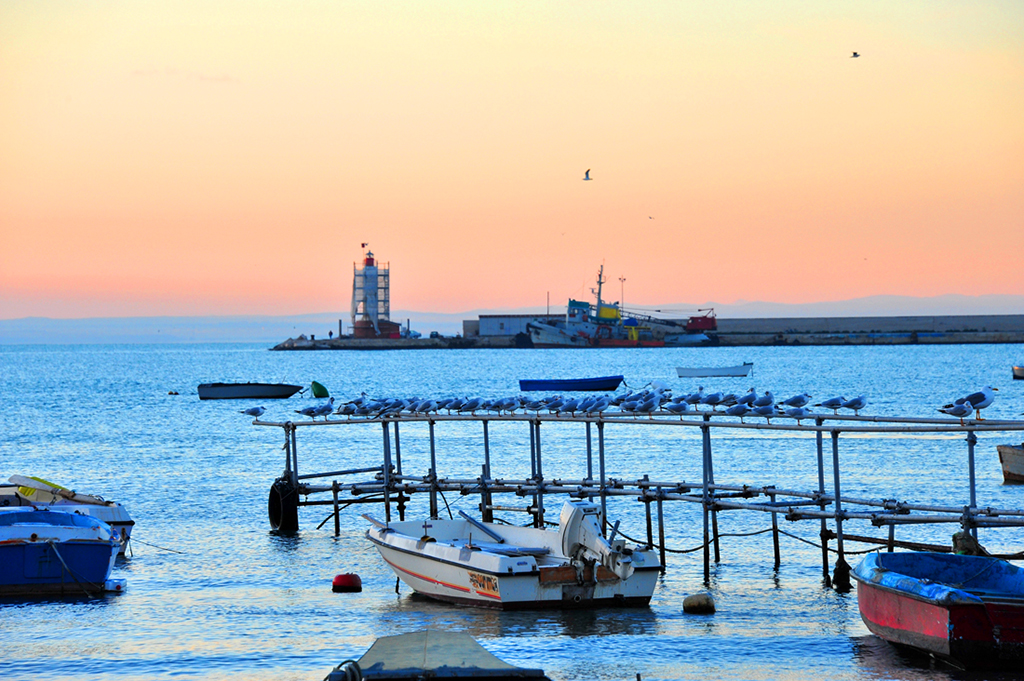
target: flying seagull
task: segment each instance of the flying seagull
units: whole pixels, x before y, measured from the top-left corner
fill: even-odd
[[[851,58],[856,58],[860,57],[860,54],[858,52],[854,51],[855,52],[852,52]]]
[[[585,175],[583,179],[585,181],[589,181],[593,178],[590,178],[589,173],[590,173],[590,169],[585,170]]]

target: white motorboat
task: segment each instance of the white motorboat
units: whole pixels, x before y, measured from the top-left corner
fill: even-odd
[[[748,376],[751,372],[754,364],[750,362],[746,362],[740,365],[723,367],[676,367],[677,374],[680,378],[699,377],[743,377]]]
[[[92,495],[78,493],[40,478],[17,475],[13,475],[9,477],[10,485],[0,485],[0,507],[13,507],[24,506],[57,510],[91,516],[109,525],[114,539],[119,545],[119,554],[124,555],[135,522],[121,504]]]
[[[386,524],[364,515],[373,525],[366,534],[399,578],[418,593],[444,601],[489,608],[510,609],[558,608],[649,605],[661,566],[657,555],[650,547],[626,548],[624,541],[613,536],[606,540],[599,529],[600,507],[590,502],[570,501],[563,504],[558,531],[483,523],[461,512],[458,520],[409,521]]]

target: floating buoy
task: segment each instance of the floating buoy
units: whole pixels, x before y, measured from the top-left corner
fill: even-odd
[[[683,602],[683,612],[691,614],[713,614],[716,610],[714,600],[710,593],[705,592],[687,596]]]
[[[361,580],[358,575],[350,573],[339,574],[334,577],[332,584],[332,591],[336,593],[343,593],[362,592]]]

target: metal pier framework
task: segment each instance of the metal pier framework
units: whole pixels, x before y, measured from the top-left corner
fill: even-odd
[[[709,582],[713,554],[716,564],[721,558],[718,512],[729,510],[762,512],[771,515],[775,568],[780,566],[778,514],[789,521],[818,520],[824,582],[839,588],[849,588],[846,542],[851,541],[923,550],[949,551],[949,547],[896,540],[895,526],[944,523],[957,525],[976,540],[978,528],[1024,527],[1024,509],[979,507],[976,493],[975,464],[976,433],[1023,431],[1024,421],[958,420],[943,419],[815,414],[797,421],[783,416],[773,417],[775,422],[738,422],[719,412],[693,412],[681,418],[666,412],[639,418],[627,413],[570,416],[542,413],[494,414],[394,414],[379,418],[359,417],[297,422],[254,421],[254,425],[282,428],[284,435],[285,469],[271,486],[267,508],[272,529],[284,532],[298,531],[298,506],[332,506],[336,536],[340,531],[340,508],[355,503],[382,503],[386,521],[392,521],[393,506],[402,521],[412,495],[429,494],[429,517],[438,518],[439,500],[447,492],[480,496],[479,511],[485,523],[494,521],[494,511],[528,513],[535,527],[545,526],[545,496],[552,495],[599,500],[604,517],[610,497],[634,498],[645,506],[647,545],[659,548],[664,571],[666,549],[664,503],[677,501],[698,504],[702,507],[704,579]],[[931,438],[956,434],[965,436],[967,485],[964,503],[957,505],[916,504],[888,498],[872,499],[843,496],[841,491],[840,436],[891,436]],[[719,483],[715,480],[712,433],[722,430],[797,431],[815,439],[818,488],[808,491],[765,485]],[[701,460],[701,481],[687,482],[609,478],[606,465],[606,430],[636,427],[698,429]],[[381,463],[377,466],[300,474],[297,432],[302,428],[377,428],[380,432]],[[472,478],[441,477],[438,472],[438,430],[455,422],[480,427],[480,475]],[[578,479],[545,478],[542,432],[568,425],[585,426],[586,476]],[[528,429],[531,475],[521,480],[492,476],[490,425],[513,421]],[[429,469],[424,476],[403,473],[401,439],[401,426],[424,423],[412,435],[429,439]],[[868,521],[872,526],[889,528],[887,538],[852,535],[845,531],[850,521]],[[831,540],[835,540],[835,568],[830,568],[829,552]],[[530,499],[527,506],[510,505],[512,497]],[[373,476],[353,483],[338,481],[368,474]],[[679,443],[692,447],[695,437]],[[830,458],[831,480],[825,475]]]

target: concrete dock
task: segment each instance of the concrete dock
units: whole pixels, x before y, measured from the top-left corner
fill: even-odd
[[[1024,314],[1018,315],[903,316],[895,317],[835,317],[718,319],[718,330],[712,334],[712,345],[728,346],[957,344],[986,343],[1024,343]],[[480,335],[480,325],[474,321],[465,323],[467,333],[458,337],[404,339],[343,337],[328,339],[291,338],[275,346],[272,350],[356,350],[423,349],[513,348],[530,347],[528,341],[513,335]]]

